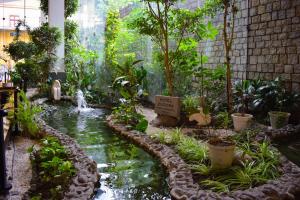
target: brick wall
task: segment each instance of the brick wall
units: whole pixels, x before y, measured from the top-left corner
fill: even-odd
[[[232,51],[232,62],[234,74],[234,78],[260,79],[271,80],[280,77],[286,82],[288,87],[296,91],[300,91],[300,0],[237,0],[238,12],[236,16],[236,21],[233,46]],[[214,67],[224,62],[224,50],[222,38],[222,30],[215,41],[210,41],[202,42],[199,46],[199,50],[204,52],[210,57],[207,66]],[[201,4],[201,0],[188,0],[183,4],[179,5],[183,8],[194,9]],[[218,14],[213,21],[217,25],[222,25],[223,18],[222,14]]]
[[[300,91],[300,0],[250,0],[251,6],[249,14],[249,23],[250,21],[248,36],[248,54],[249,62],[246,69],[247,71],[247,75],[248,79],[261,78],[269,80],[280,76],[293,90]]]
[[[234,74],[234,78],[261,79],[270,80],[280,76],[285,81],[288,87],[296,91],[300,91],[300,0],[236,0],[238,9],[235,26],[234,39],[232,50],[232,63]],[[215,41],[206,41],[199,44],[199,52],[203,51],[207,55],[209,56],[208,67],[215,67],[220,64],[224,63],[224,51],[221,27],[220,32]],[[187,0],[176,5],[179,7],[193,10],[203,4],[203,0]],[[214,24],[222,26],[223,17],[220,12],[213,20]]]

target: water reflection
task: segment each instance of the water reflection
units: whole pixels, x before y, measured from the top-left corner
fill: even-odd
[[[299,138],[294,138],[284,141],[279,141],[276,145],[280,152],[284,154],[288,159],[297,165],[300,166],[300,138],[298,137]]]
[[[75,138],[87,154],[98,163],[97,165],[101,178],[100,182],[101,186],[95,197],[96,200],[100,200],[145,199],[158,200],[169,199],[168,188],[166,180],[166,175],[163,170],[161,165],[148,154],[141,149],[114,134],[111,130],[107,128],[104,121],[107,111],[100,109],[94,109],[89,112],[84,112],[80,113],[72,112],[75,108],[68,105],[60,105],[55,112],[44,119],[53,127]]]

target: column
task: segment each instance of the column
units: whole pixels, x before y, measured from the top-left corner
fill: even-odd
[[[52,27],[58,27],[62,34],[62,39],[61,44],[57,47],[56,52],[56,54],[58,58],[56,62],[50,71],[55,76],[61,76],[58,74],[65,74],[64,59],[65,54],[64,41],[64,14],[64,4],[65,0],[48,0],[48,18],[49,26]]]

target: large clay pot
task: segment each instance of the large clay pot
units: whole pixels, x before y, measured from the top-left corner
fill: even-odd
[[[229,168],[232,164],[234,158],[234,154],[235,146],[234,142],[229,141],[217,140],[210,140],[209,142],[208,140],[209,156],[211,163],[211,165],[213,169],[224,169]]]
[[[285,112],[272,111],[268,113],[270,117],[271,128],[272,127],[274,129],[278,129],[283,127],[287,125],[289,120],[289,118],[291,114],[286,112]]]
[[[236,131],[240,131],[247,128],[251,125],[251,120],[252,122],[253,115],[249,114],[235,113],[234,112],[231,116],[233,120],[234,130]]]

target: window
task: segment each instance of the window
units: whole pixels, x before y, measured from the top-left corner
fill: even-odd
[[[20,18],[19,17],[18,15],[10,15],[9,20],[10,27],[16,27]]]

